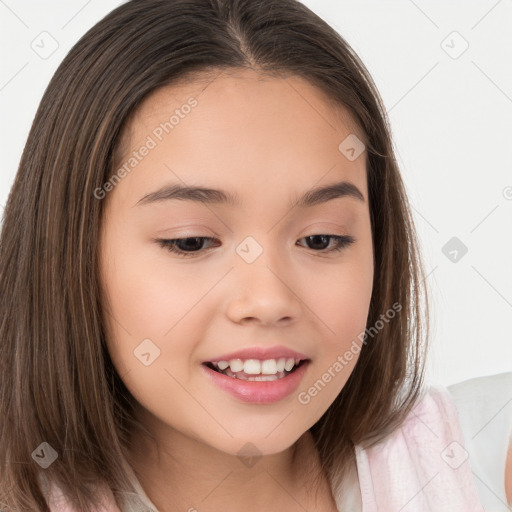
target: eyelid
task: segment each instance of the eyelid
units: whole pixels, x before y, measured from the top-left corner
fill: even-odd
[[[220,237],[216,232],[209,228],[192,224],[187,225],[179,226],[175,228],[169,229],[164,230],[156,232],[156,236],[160,238],[175,239],[187,238],[202,237]]]
[[[345,233],[349,231],[349,226],[346,224],[340,224],[333,222],[328,222],[322,221],[324,222],[315,222],[308,225],[303,231],[308,231],[312,229],[318,230],[319,229],[333,229],[333,227],[338,230],[340,230]],[[311,236],[310,234],[305,236]],[[325,234],[323,233],[317,233],[320,234]],[[316,232],[312,234],[317,234]]]

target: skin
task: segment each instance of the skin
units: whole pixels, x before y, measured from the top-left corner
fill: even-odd
[[[135,470],[147,495],[162,512],[194,508],[205,512],[225,509],[255,511],[285,507],[289,510],[337,510],[327,482],[323,479],[314,498],[304,490],[312,470],[319,467],[309,431],[340,393],[357,361],[358,354],[306,405],[299,402],[296,395],[312,386],[365,329],[373,283],[373,251],[367,189],[366,152],[351,162],[337,147],[350,133],[365,138],[344,109],[334,107],[318,89],[299,77],[275,78],[252,71],[237,71],[206,80],[162,88],[146,98],[130,122],[122,140],[120,161],[124,162],[170,114],[194,96],[199,104],[107,194],[100,244],[100,261],[108,348],[117,371],[137,401],[137,417],[151,433],[157,444],[140,434],[133,435],[132,450]],[[245,404],[212,384],[201,369],[201,362],[244,347],[283,345],[306,354],[312,361],[297,392],[274,404]],[[239,194],[241,206],[170,200],[137,206],[139,199],[167,184],[203,185]],[[348,180],[361,191],[364,201],[345,196],[305,209],[291,208],[289,202],[313,187]],[[181,257],[160,246],[154,239],[213,237],[217,241],[191,257]],[[134,356],[134,349],[148,337],[160,349],[160,355],[147,367]],[[354,236],[355,242],[340,251],[326,252],[337,243],[332,239],[318,245],[304,237],[323,234]],[[235,249],[249,235],[264,249],[261,255],[249,265]],[[236,453],[250,441],[262,457],[248,468]]]

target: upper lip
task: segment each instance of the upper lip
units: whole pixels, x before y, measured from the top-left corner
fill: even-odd
[[[291,349],[283,346],[265,347],[257,346],[259,347],[248,348],[222,355],[215,358],[203,361],[203,363],[223,361],[229,361],[235,359],[240,359],[244,360],[251,359],[265,360],[269,359],[290,358],[305,360],[310,359],[306,355]]]

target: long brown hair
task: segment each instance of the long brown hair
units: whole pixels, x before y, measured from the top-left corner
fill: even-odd
[[[366,138],[368,189],[375,262],[373,289],[367,327],[375,326],[382,314],[399,304],[400,312],[363,344],[357,364],[338,397],[311,430],[325,472],[334,482],[353,453],[353,444],[373,444],[399,425],[423,391],[424,356],[428,343],[428,299],[417,238],[405,190],[393,152],[389,125],[384,106],[370,75],[350,46],[336,31],[297,0],[132,0],[115,9],[82,37],[59,66],[39,105],[5,209],[0,242],[0,339],[2,356],[0,360],[0,480],[1,504],[13,510],[49,510],[37,476],[42,471],[32,455],[43,441],[58,452],[59,457],[43,472],[58,483],[78,510],[91,510],[98,505],[94,484],[104,482],[121,504],[122,497],[135,492],[129,481],[128,442],[131,429],[144,428],[133,419],[133,398],[112,365],[105,343],[98,266],[98,237],[104,204],[93,193],[110,178],[122,129],[141,101],[155,89],[210,72],[212,78],[224,69],[246,68],[303,77],[352,114]]]

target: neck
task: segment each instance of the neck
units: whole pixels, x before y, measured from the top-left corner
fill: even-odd
[[[154,438],[142,434],[132,435],[131,452],[133,466],[138,479],[147,495],[160,512],[169,512],[188,510],[206,510],[239,509],[249,512],[285,507],[289,510],[317,510],[317,496],[311,496],[311,489],[308,485],[314,472],[322,472],[310,432],[306,431],[294,444],[284,451],[251,460],[223,452],[196,439],[189,437],[166,425],[160,425],[154,419],[144,418],[144,423]],[[315,489],[316,494],[320,493],[323,510],[336,510],[329,486],[325,478],[321,478],[321,485]]]

